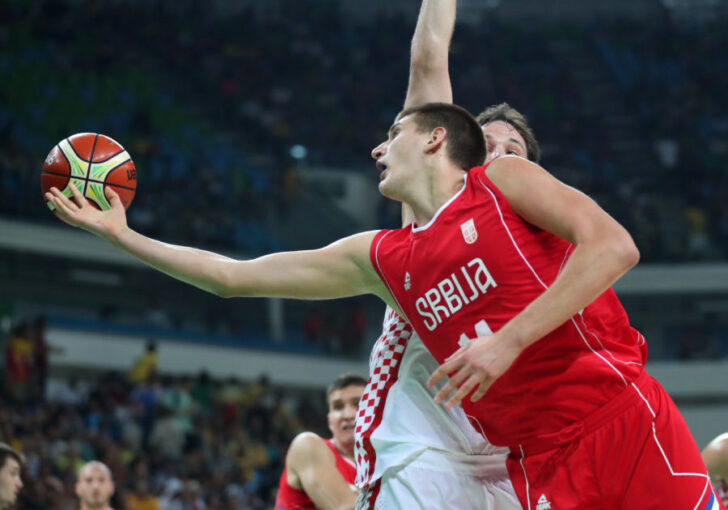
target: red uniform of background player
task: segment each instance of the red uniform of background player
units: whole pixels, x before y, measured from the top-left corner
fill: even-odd
[[[353,486],[356,476],[356,469],[353,459],[355,418],[359,401],[366,385],[366,379],[356,375],[344,374],[336,379],[327,389],[327,402],[329,410],[327,417],[329,428],[332,434],[332,439],[323,439],[310,431],[299,434],[292,442],[287,454],[285,467],[281,476],[275,506],[275,510],[304,510],[319,509],[323,510],[354,509],[357,493]]]

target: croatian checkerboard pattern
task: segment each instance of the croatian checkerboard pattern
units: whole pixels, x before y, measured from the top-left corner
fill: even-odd
[[[357,468],[356,485],[362,489],[370,483],[376,459],[376,453],[373,448],[370,439],[372,434],[381,422],[388,391],[398,378],[399,365],[408,341],[412,334],[412,328],[392,310],[388,308],[385,314],[382,334],[375,344],[370,359],[370,377],[359,404],[355,432],[355,457]]]

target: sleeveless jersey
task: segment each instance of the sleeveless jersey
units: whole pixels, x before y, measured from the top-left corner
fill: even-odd
[[[370,252],[373,265],[401,310],[440,364],[469,339],[495,332],[547,289],[568,259],[573,245],[522,220],[512,209],[504,196],[485,174],[485,167],[475,167],[466,174],[463,187],[424,226],[380,231],[373,240]],[[642,372],[646,356],[646,346],[642,334],[630,327],[625,311],[610,288],[579,313],[522,352],[507,371],[493,383],[483,398],[473,404],[467,397],[461,403],[476,428],[482,430],[493,444],[513,446],[521,440],[558,432],[568,425],[580,420],[619,393]]]
[[[442,452],[453,462],[481,474],[499,472],[502,476],[506,476],[505,459],[507,449],[493,447],[471,424],[460,406],[447,410],[433,401],[437,388],[427,388],[426,381],[439,365],[410,326],[387,306],[384,318],[382,334],[374,345],[370,358],[370,377],[359,404],[355,433],[355,457],[357,465],[356,485],[362,490],[382,477],[389,470],[394,470],[420,459],[425,460],[429,452]]]
[[[305,491],[290,486],[287,482],[287,471],[285,466],[279,481],[279,489],[275,504],[275,510],[315,510],[316,508],[314,504]],[[334,454],[336,461],[336,465],[337,469],[348,483],[354,485],[356,474],[356,467],[351,461],[339,453],[331,439],[325,439],[324,441]]]

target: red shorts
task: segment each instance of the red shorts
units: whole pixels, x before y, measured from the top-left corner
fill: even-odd
[[[644,372],[624,392],[581,422],[568,427],[559,433],[513,446],[507,464],[512,483],[525,510],[568,510],[572,509],[637,510],[725,510],[711,484],[699,450],[688,428],[673,401],[658,382]]]

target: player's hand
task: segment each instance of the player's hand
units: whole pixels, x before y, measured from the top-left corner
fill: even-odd
[[[105,192],[111,206],[108,210],[102,211],[91,205],[75,186],[69,186],[73,196],[71,200],[55,187],[52,187],[49,192],[45,192],[45,198],[55,207],[54,214],[60,219],[71,226],[78,227],[100,236],[109,239],[127,226],[125,210],[117,193],[109,186],[105,187]]]
[[[480,399],[497,378],[501,376],[511,365],[522,350],[513,342],[496,334],[475,338],[459,349],[449,357],[445,361],[432,375],[427,382],[428,387],[434,386],[448,374],[454,374],[435,396],[435,402],[441,404],[453,391],[457,390],[445,403],[445,408],[451,408],[459,403],[469,394],[473,392],[470,400],[474,402]]]

